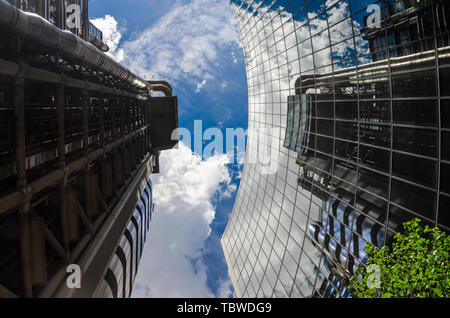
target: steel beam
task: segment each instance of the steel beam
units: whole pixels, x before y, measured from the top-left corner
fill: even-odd
[[[143,126],[143,128],[123,137],[117,139],[117,141],[109,144],[103,149],[98,149],[91,152],[87,155],[80,158],[70,163],[68,163],[64,169],[58,169],[45,176],[30,183],[25,189],[26,193],[19,191],[14,192],[4,197],[0,198],[0,214],[16,207],[19,203],[23,201],[26,196],[30,196],[30,197],[51,185],[59,182],[66,176],[78,170],[81,170],[87,164],[101,157],[104,153],[108,153],[117,147],[119,147],[125,143],[131,138],[137,134],[148,128]]]
[[[123,90],[115,89],[111,87],[103,86],[89,81],[85,81],[64,75],[48,71],[33,67],[23,62],[18,62],[20,63],[0,59],[0,74],[16,77],[20,75],[26,80],[30,80],[55,84],[65,83],[64,86],[81,89],[86,88],[90,91],[96,92],[105,91],[114,91],[115,95],[126,97],[133,97],[140,99],[144,98],[140,95],[133,94]]]
[[[17,187],[19,192],[24,193],[27,181],[26,177],[25,154],[25,85],[23,77],[19,77],[15,79],[14,86],[14,95],[16,135],[16,152],[17,174]],[[29,203],[24,197],[19,208],[19,232],[22,270],[22,285],[25,298],[28,298],[32,297],[32,265],[31,242],[31,230],[29,210]]]
[[[64,114],[65,116],[65,106],[64,85],[61,83],[57,85],[57,94],[56,99],[57,107],[58,129],[58,143],[59,169],[65,169],[65,119]],[[61,230],[63,241],[63,246],[66,254],[69,252],[68,220],[67,209],[67,200],[66,196],[67,190],[67,181],[65,176],[60,183],[59,188],[59,198],[60,202],[59,206],[60,210],[60,218]],[[50,243],[55,243],[50,239]]]

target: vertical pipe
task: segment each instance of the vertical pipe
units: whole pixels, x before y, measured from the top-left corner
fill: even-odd
[[[110,112],[111,124],[111,132],[112,142],[116,143],[116,137],[117,133],[116,128],[115,99],[114,92],[113,95],[109,96],[107,100],[108,110]],[[115,193],[118,185],[117,178],[114,173],[116,157],[117,146],[115,144],[112,154],[111,153],[112,169],[113,173],[112,177],[112,181],[113,193]]]
[[[16,78],[14,85],[14,100],[16,124],[16,145],[17,177],[17,188],[21,191],[25,192],[26,182],[25,149],[26,145],[25,140],[25,84],[23,78]],[[19,229],[22,269],[22,285],[25,298],[32,298],[32,270],[31,247],[31,233],[29,209],[29,205],[25,197],[19,208]]]
[[[64,85],[60,83],[57,87],[57,92],[56,101],[57,105],[58,127],[58,147],[59,163],[59,167],[64,168],[65,166],[65,134],[64,111]]]
[[[136,130],[137,128],[137,102],[139,102],[135,99],[132,99],[132,112],[133,110],[132,117],[132,131]]]
[[[23,205],[19,209],[19,226],[20,246],[21,250],[22,272],[22,285],[25,298],[30,298],[33,296],[32,289],[32,267],[31,246],[32,244],[31,239],[31,235],[30,216],[27,210],[28,210],[29,206]]]
[[[132,148],[131,155],[131,165],[134,169],[137,163],[137,144],[136,142],[138,138],[138,136],[134,136],[131,140],[131,150]],[[130,131],[134,132],[136,129],[136,102],[135,98],[130,100],[131,104],[131,127]]]
[[[124,110],[122,97],[119,97],[119,102],[120,116],[120,136],[123,137],[125,135],[124,130],[125,123],[124,116]]]
[[[118,104],[120,111],[120,135],[121,137],[125,136],[125,118],[123,103],[123,97],[120,96],[119,99],[119,106]],[[125,161],[126,156],[125,151],[126,147],[126,143],[123,143],[120,147],[119,154],[121,158],[121,168],[123,172],[123,179],[122,181],[126,179],[126,168],[125,170],[126,164],[126,159]]]
[[[104,97],[103,93],[100,93],[100,98],[98,107],[99,107],[100,126],[99,128],[100,130],[99,134],[100,136],[100,143],[101,147],[104,147],[105,143],[105,132],[104,113]]]
[[[116,124],[116,100],[114,95],[112,95],[108,100],[109,109],[111,113],[112,131],[112,139],[114,143],[116,140],[117,133]]]
[[[145,117],[144,110],[144,102],[142,99],[139,104],[140,110],[139,108],[140,119],[140,123],[139,128],[140,128],[144,127],[145,123],[144,122],[144,115]],[[145,132],[142,132],[141,135],[141,154],[143,157],[146,153],[145,149],[146,147],[146,136]]]
[[[88,11],[88,0],[83,0],[82,8],[82,12],[83,28],[82,26],[83,39],[88,42],[90,42],[89,24]]]
[[[64,25],[63,18],[64,14],[63,13],[64,10],[63,5],[63,1],[56,1],[56,26],[60,28],[60,29],[64,29]]]
[[[89,120],[88,98],[87,89],[85,88],[83,89],[82,90],[82,102],[81,100],[82,106],[82,112],[83,132],[83,153],[86,154],[88,153],[88,146],[89,148],[88,139],[89,125],[88,118]]]
[[[117,104],[117,99],[113,92],[111,96],[108,100],[109,104],[109,108],[111,112],[112,131],[111,136],[112,134],[112,139],[114,143],[114,150],[111,157],[112,157],[113,165],[113,171],[116,172],[115,171],[117,164],[117,156],[118,158],[117,146],[115,143],[117,140],[117,122],[116,118]],[[118,188],[120,179],[119,178],[117,174],[113,173],[113,192],[116,193]]]
[[[82,103],[83,125],[83,152],[86,156],[89,151],[89,104],[87,88],[82,88]],[[84,196],[85,200],[87,216],[90,222],[92,219],[91,210],[89,206],[90,204],[89,195],[90,189],[89,166],[89,162],[84,169]]]
[[[145,100],[147,101],[144,101],[144,123],[147,127],[145,131],[146,137],[146,152],[150,151],[150,141],[151,143],[150,136],[150,126],[149,105],[149,100]]]
[[[65,167],[65,120],[64,107],[65,109],[64,85],[60,83],[57,87],[57,94],[56,101],[57,105],[58,125],[58,145],[59,165],[60,169]],[[65,177],[59,186],[60,196],[60,203],[61,223],[63,243],[66,252],[70,251],[69,250],[68,220],[67,210],[66,199],[67,188],[66,187],[66,181]]]
[[[110,172],[107,164],[108,157],[104,153],[102,157],[101,168],[101,178],[102,192],[103,198],[107,201],[108,199],[109,191],[106,190],[111,186],[107,184],[106,174],[111,175],[111,181],[112,179],[112,168]],[[100,92],[98,107],[99,109],[100,125],[99,129],[100,141],[100,146],[104,149],[105,143],[105,131],[104,112],[105,98],[103,92]],[[95,189],[98,185],[91,185],[92,191],[96,192]],[[97,193],[94,195],[99,196],[99,194]],[[98,206],[93,207],[98,209]],[[98,211],[93,212],[97,214]]]
[[[16,150],[17,172],[17,186],[20,190],[24,190],[26,183],[26,174],[25,151],[25,105],[24,94],[25,86],[23,78],[17,78],[15,82],[15,95],[14,100],[15,106],[16,128]]]

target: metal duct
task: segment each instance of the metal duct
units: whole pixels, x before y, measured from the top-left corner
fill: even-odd
[[[162,92],[164,93],[166,97],[171,97],[173,92],[172,93],[172,88],[170,84],[166,81],[160,80],[148,80],[146,81],[151,87],[150,91],[157,92]]]
[[[52,24],[37,14],[25,12],[12,5],[5,0],[0,0],[0,25],[10,28],[24,38],[34,42],[41,46],[51,50],[59,51],[63,57],[72,58],[81,62],[86,65],[119,78],[139,88],[145,88],[150,91],[157,91],[154,87],[106,55],[90,43],[83,40],[74,34],[68,31],[62,30]]]

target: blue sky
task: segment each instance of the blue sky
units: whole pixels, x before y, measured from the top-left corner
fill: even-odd
[[[172,83],[179,105],[179,126],[188,128],[194,136],[194,120],[202,120],[203,131],[212,126],[221,129],[225,135],[225,128],[247,128],[248,122],[247,89],[244,60],[234,19],[227,0],[92,0],[90,4],[89,17],[102,32],[111,49],[111,56],[144,78],[165,79]],[[209,158],[202,158],[182,144],[179,150],[163,153],[161,157],[161,174],[152,177],[155,190],[155,213],[135,284],[134,297],[229,297],[233,292],[219,240],[224,230],[235,200],[240,179],[241,166],[230,162],[226,155],[218,154]]]

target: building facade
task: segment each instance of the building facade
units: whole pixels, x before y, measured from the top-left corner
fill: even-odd
[[[130,297],[153,212],[151,174],[159,172],[159,152],[172,148],[178,141],[172,139],[172,133],[178,126],[177,101],[168,82],[143,79],[103,53],[109,49],[102,41],[102,33],[88,21],[88,0],[0,0],[0,266],[0,298],[31,297],[49,298]],[[152,97],[151,92],[163,92],[164,97]]]
[[[450,5],[449,1],[375,0],[295,0],[263,1],[259,0],[231,0],[245,55],[249,97],[249,134],[246,160],[241,183],[233,211],[222,239],[222,245],[237,297],[351,297],[346,287],[348,278],[365,260],[364,245],[369,244],[379,247],[391,243],[394,234],[402,230],[403,222],[419,216],[426,224],[450,230],[450,66]]]

